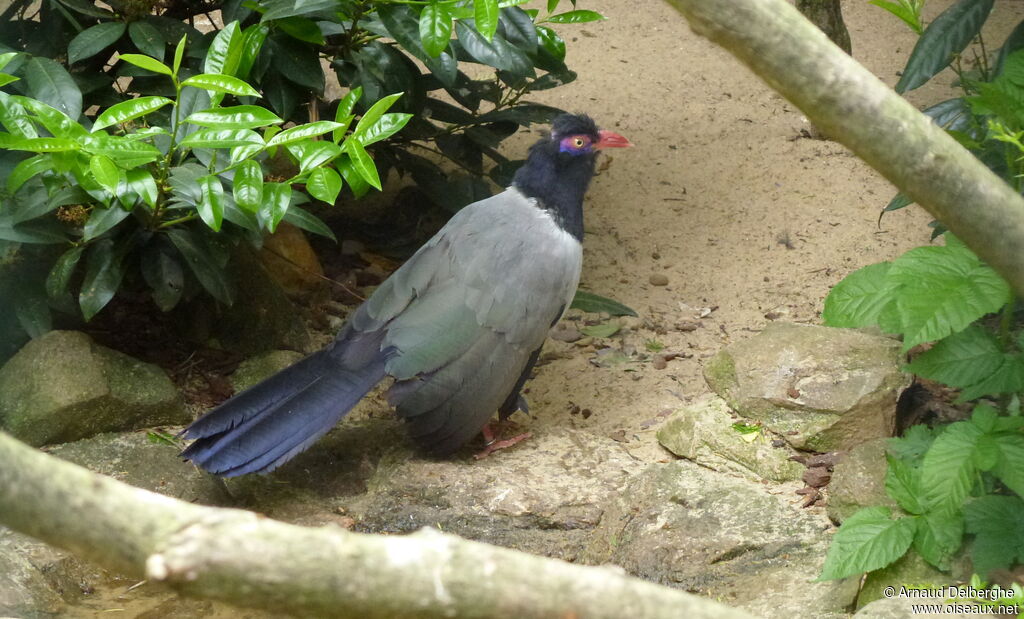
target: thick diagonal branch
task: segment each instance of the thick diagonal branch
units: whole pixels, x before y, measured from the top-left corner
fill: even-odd
[[[1019,296],[1024,293],[1024,199],[929,119],[828,40],[826,36],[783,0],[666,0],[687,17],[693,30],[720,44],[804,112],[810,120],[832,138],[838,139],[961,238],[982,258],[1010,282]]]
[[[310,528],[281,523],[246,511],[197,506],[125,485],[37,451],[0,432],[0,523],[117,571],[162,582],[187,595],[303,616],[378,618],[421,617],[578,617],[582,618],[675,617],[746,619],[748,614],[693,595],[626,576],[620,569],[585,567],[474,542],[426,529],[410,536],[379,536],[354,533],[333,527]]]

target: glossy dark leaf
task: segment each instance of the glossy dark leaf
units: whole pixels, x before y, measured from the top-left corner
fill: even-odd
[[[157,28],[147,21],[144,20],[132,21],[128,26],[128,33],[131,40],[140,51],[159,60],[163,59],[167,43]]]
[[[263,193],[263,203],[260,210],[260,215],[269,231],[274,232],[287,211],[291,200],[291,189],[289,185],[285,183],[265,183]]]
[[[291,118],[299,100],[299,91],[297,87],[283,78],[279,77],[276,71],[267,75],[262,84],[266,99],[275,113],[284,118]]]
[[[325,86],[323,74],[316,49],[310,45],[290,38],[277,36],[272,39],[272,66],[279,71],[283,77],[298,85],[311,89],[318,93],[322,93]]]
[[[224,74],[233,76],[241,55],[242,41],[242,35],[237,22],[232,22],[216,33],[207,50],[203,66],[203,72],[207,74]]]
[[[257,212],[262,201],[263,187],[263,173],[259,163],[251,160],[242,163],[236,168],[233,187],[233,196],[237,205],[247,212],[253,213]]]
[[[518,48],[529,54],[534,54],[538,46],[538,34],[533,21],[527,12],[518,7],[510,7],[501,9],[501,20],[506,26],[506,39]]]
[[[74,81],[63,67],[49,58],[34,57],[26,63],[25,76],[28,87],[28,95],[59,110],[71,119],[78,119],[82,110],[82,95]]]
[[[111,239],[103,239],[91,245],[87,255],[86,266],[82,288],[79,295],[79,303],[84,317],[87,322],[107,305],[115,295],[123,277],[123,271],[120,257],[115,250],[114,243]]]
[[[564,41],[553,29],[543,26],[537,26],[536,30],[538,37],[538,42],[550,53],[559,60],[564,60],[566,53],[566,46]]]
[[[52,317],[45,293],[37,282],[22,282],[18,289],[15,301],[15,314],[22,329],[32,338],[36,338],[46,333],[52,329]]]
[[[295,16],[282,19],[276,22],[277,27],[292,37],[298,40],[317,45],[321,45],[325,44],[324,36],[316,22],[304,17]]]
[[[286,212],[283,220],[293,225],[309,232],[323,236],[336,242],[337,240],[334,234],[326,224],[318,218],[306,211],[298,207],[292,206]]]
[[[151,113],[172,102],[172,100],[164,97],[152,96],[145,96],[122,102],[107,109],[97,117],[92,129],[94,132],[112,125],[124,123]]]
[[[322,201],[333,205],[342,187],[342,183],[340,175],[332,168],[316,168],[310,175],[306,183],[306,189],[310,195]]]
[[[152,244],[148,247],[140,264],[143,277],[151,289],[154,302],[162,311],[167,312],[174,308],[179,301],[184,290],[184,272],[179,260],[156,244]]]
[[[321,12],[332,12],[338,9],[338,0],[271,0],[263,4],[267,8],[260,21],[277,20],[298,15],[311,15]]]
[[[912,51],[902,75],[895,88],[896,92],[903,93],[921,86],[951,63],[955,55],[960,53],[980,31],[992,8],[994,0],[959,0],[954,4],[946,9],[927,26]]]
[[[970,128],[972,121],[969,104],[964,97],[958,97],[941,102],[923,110],[923,113],[932,118],[937,125],[948,130],[965,131]]]
[[[373,160],[358,139],[349,138],[344,145],[344,149],[349,155],[352,166],[367,183],[378,190],[382,189],[380,178]]]
[[[89,58],[97,54],[114,43],[125,33],[126,25],[122,22],[104,22],[83,30],[68,43],[67,53],[69,65],[83,59]]]
[[[583,23],[604,20],[606,18],[598,12],[590,10],[572,10],[564,13],[553,15],[545,19],[546,22],[562,24],[568,24]]]
[[[635,310],[615,300],[582,290],[577,290],[570,306],[571,308],[590,313],[598,313],[605,312],[615,316],[637,316]]]
[[[87,0],[59,0],[60,3],[73,11],[89,17],[94,17],[102,19],[111,19],[116,18],[114,14],[108,10],[98,7],[94,3]]]
[[[423,47],[429,56],[438,57],[448,47],[452,31],[452,16],[447,3],[436,1],[423,7],[418,24],[420,39]]]
[[[992,66],[992,73],[994,77],[998,77],[1002,73],[1007,57],[1014,52],[1024,48],[1024,21],[1021,21],[1007,37],[1002,45],[995,61]]]
[[[77,246],[69,249],[58,258],[49,272],[45,284],[47,295],[52,301],[57,302],[66,297],[70,294],[70,286],[72,278],[85,248],[84,246]]]
[[[497,0],[473,0],[474,10],[474,25],[478,33],[487,41],[491,41],[495,33],[497,28],[499,12]]]
[[[83,240],[88,241],[99,237],[122,221],[129,215],[129,211],[116,205],[107,208],[99,207],[95,207],[90,215],[83,228]]]
[[[233,302],[233,290],[227,277],[225,269],[207,244],[194,229],[184,228],[167,229],[166,234],[182,256],[192,272],[205,290],[218,300],[229,305]]]
[[[220,231],[224,210],[223,200],[224,194],[223,187],[219,177],[215,175],[209,175],[198,179],[201,195],[197,210],[201,218],[213,231]]]
[[[897,193],[890,201],[882,211],[887,212],[898,210],[910,205],[913,204],[913,200],[912,200],[901,193]]]
[[[50,222],[38,222],[32,221],[19,224],[13,223],[9,217],[0,216],[0,240],[20,243],[37,244],[61,244],[67,242],[67,238],[61,229]]]
[[[243,31],[242,45],[236,72],[236,76],[242,79],[248,79],[251,70],[258,57],[266,38],[270,31],[269,27],[263,24],[254,24]]]

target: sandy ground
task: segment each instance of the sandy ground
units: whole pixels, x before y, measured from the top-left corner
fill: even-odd
[[[554,357],[529,386],[534,430],[569,423],[586,430],[623,437],[644,451],[654,447],[652,418],[709,392],[700,373],[704,361],[729,342],[750,337],[772,319],[817,323],[827,291],[849,272],[928,242],[930,216],[917,206],[877,217],[896,189],[839,143],[799,137],[809,126],[802,114],[716,45],[692,33],[684,19],[661,1],[589,0],[581,5],[602,12],[609,20],[561,29],[569,40],[569,64],[580,76],[574,84],[544,93],[543,102],[592,115],[602,125],[620,132],[637,144],[635,149],[615,152],[603,173],[595,180],[588,198],[582,286],[630,305],[639,312],[643,325],[620,337],[595,343],[644,353],[648,340],[693,356],[673,360],[660,372],[649,362],[624,363],[610,369],[594,367],[587,349],[555,342],[547,347]],[[856,58],[890,86],[894,84],[917,38],[900,21],[880,9],[859,1],[842,3]],[[999,2],[986,30],[989,48],[995,48],[1024,13],[1024,2]],[[956,95],[950,88],[953,76],[943,74],[938,81],[909,95],[921,108]],[[693,321],[703,307],[714,309],[693,331],[679,330],[675,325]],[[929,2],[926,15],[930,20],[951,2]],[[648,279],[656,272],[668,276],[667,286],[652,286]],[[570,413],[576,407],[593,412],[588,418]]]

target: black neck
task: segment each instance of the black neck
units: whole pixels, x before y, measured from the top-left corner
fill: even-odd
[[[544,140],[531,147],[527,161],[515,174],[512,184],[526,196],[537,200],[539,206],[551,213],[558,226],[582,242],[583,237],[583,199],[595,169],[595,155],[575,155],[559,152],[558,142]]]

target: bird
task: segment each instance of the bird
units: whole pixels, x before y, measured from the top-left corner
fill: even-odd
[[[180,455],[205,470],[222,477],[271,472],[304,450],[335,426],[366,394],[387,377],[394,379],[386,394],[413,440],[426,454],[448,457],[485,429],[496,411],[501,421],[526,405],[520,393],[537,360],[549,329],[560,320],[572,300],[582,273],[583,199],[593,176],[599,150],[632,146],[628,139],[610,130],[600,130],[588,115],[561,114],[552,120],[550,132],[529,148],[527,157],[506,190],[464,207],[363,302],[329,345],[238,394],[198,418],[180,433],[192,441]]]

